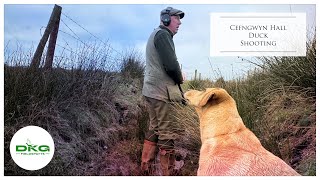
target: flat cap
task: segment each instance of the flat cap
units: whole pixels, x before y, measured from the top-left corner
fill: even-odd
[[[170,7],[168,7],[162,10],[160,15],[162,16],[162,15],[167,13],[168,11],[169,13],[170,16],[174,16],[179,15],[181,20],[183,18],[185,13],[183,11]]]

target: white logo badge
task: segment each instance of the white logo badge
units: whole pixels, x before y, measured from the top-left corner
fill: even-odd
[[[10,145],[10,153],[12,158],[17,165],[22,168],[28,170],[38,170],[46,166],[51,160],[54,154],[54,144],[53,140],[51,136],[47,131],[40,127],[36,126],[29,126],[22,128],[16,132],[12,138]]]

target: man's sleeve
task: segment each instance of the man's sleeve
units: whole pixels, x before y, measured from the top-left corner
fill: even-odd
[[[180,68],[175,52],[174,45],[171,37],[169,33],[160,30],[157,33],[154,40],[155,46],[158,52],[163,65],[165,70],[170,77],[174,80],[176,84],[182,84],[183,82],[182,74]]]

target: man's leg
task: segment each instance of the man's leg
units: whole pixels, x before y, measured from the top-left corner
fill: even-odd
[[[145,98],[147,105],[149,116],[149,125],[147,133],[146,132],[142,153],[141,164],[141,168],[143,175],[151,175],[153,174],[151,166],[155,158],[158,139],[157,130],[157,120],[156,113],[154,109],[154,104],[150,101],[153,99],[146,97]]]
[[[173,173],[175,161],[175,155],[174,144],[173,140],[166,141],[159,140],[158,145],[159,143],[160,155],[160,162],[162,171],[162,175],[165,176],[174,175],[171,173]],[[167,145],[170,144],[172,145]]]
[[[160,162],[162,170],[162,175],[167,176],[172,174],[174,168],[175,158],[174,140],[177,138],[177,132],[176,134],[177,128],[176,119],[174,118],[174,114],[173,107],[170,103],[160,102],[159,102],[155,109],[157,114],[158,122],[158,131],[159,135],[158,139],[158,144],[160,151]]]

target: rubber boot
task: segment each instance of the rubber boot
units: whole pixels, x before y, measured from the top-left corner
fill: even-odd
[[[175,161],[175,151],[172,149],[160,149],[160,162],[162,171],[162,175],[165,176],[169,176],[174,174],[171,173],[173,173]]]
[[[154,142],[146,140],[144,140],[143,151],[142,150],[141,167],[142,175],[152,175],[153,173],[151,166],[151,165],[155,158],[155,155],[157,144]]]

